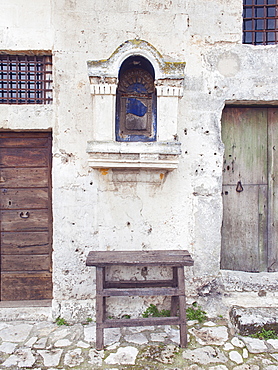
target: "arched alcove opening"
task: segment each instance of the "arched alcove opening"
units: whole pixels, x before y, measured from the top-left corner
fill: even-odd
[[[145,57],[139,55],[135,55],[127,58],[122,64],[119,71],[117,91],[116,94],[116,118],[115,131],[116,141],[138,142],[156,141],[157,129],[157,101],[155,83],[155,72],[153,66]]]

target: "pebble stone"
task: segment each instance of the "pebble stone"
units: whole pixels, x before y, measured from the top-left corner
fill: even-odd
[[[105,350],[98,351],[95,347],[95,324],[91,323],[87,325],[76,324],[66,327],[59,327],[56,323],[44,322],[29,323],[19,322],[0,322],[0,370],[52,370],[91,369],[106,368],[118,370],[126,366],[138,366],[145,369],[198,370],[206,369],[211,370],[278,370],[278,340],[263,340],[247,337],[238,337],[233,334],[228,325],[224,325],[222,320],[221,325],[217,325],[217,319],[211,319],[204,324],[196,323],[189,329],[188,339],[190,344],[186,349],[179,348],[179,329],[175,326],[157,326],[149,327],[105,329]],[[201,346],[198,338],[203,342]]]
[[[242,341],[237,337],[233,337],[231,341],[232,344],[236,347],[238,347],[243,348],[245,345],[243,341]]]
[[[240,353],[236,351],[232,350],[234,351],[229,352],[229,356],[230,360],[238,364],[239,364],[243,363],[243,359]]]
[[[225,351],[229,351],[235,348],[234,347],[231,343],[225,343],[223,347],[223,348]]]
[[[249,355],[248,352],[249,351],[245,348],[243,348],[242,355],[244,359],[247,359]]]

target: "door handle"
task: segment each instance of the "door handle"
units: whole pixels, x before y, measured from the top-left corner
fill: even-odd
[[[19,218],[25,219],[29,218],[30,215],[28,211],[26,212],[20,212],[19,216],[21,217]]]

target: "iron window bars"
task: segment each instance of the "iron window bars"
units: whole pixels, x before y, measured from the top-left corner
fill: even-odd
[[[278,43],[278,0],[243,0],[243,43],[247,44],[260,45],[269,45]]]
[[[0,104],[50,104],[52,101],[52,60],[51,56],[21,55],[8,55],[4,54],[0,56]]]

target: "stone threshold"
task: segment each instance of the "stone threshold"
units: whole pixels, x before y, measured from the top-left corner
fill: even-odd
[[[48,307],[52,305],[52,301],[50,300],[23,300],[21,301],[0,301],[0,308],[9,308],[28,307]]]

